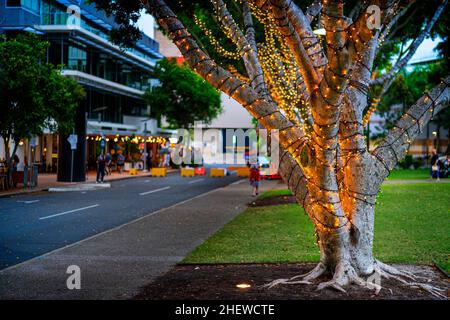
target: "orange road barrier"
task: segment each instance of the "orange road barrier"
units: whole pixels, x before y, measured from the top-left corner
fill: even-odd
[[[226,169],[222,168],[212,168],[210,171],[210,176],[213,177],[224,177],[226,174]]]
[[[129,170],[129,174],[132,175],[137,175],[138,174],[138,170],[135,168],[130,168]]]
[[[194,168],[182,168],[181,171],[181,176],[184,177],[194,177],[195,175],[195,173]]]
[[[250,169],[247,167],[241,167],[237,169],[237,177],[249,177],[250,175]]]
[[[152,176],[155,177],[165,177],[167,174],[167,169],[165,168],[152,168],[151,171]]]

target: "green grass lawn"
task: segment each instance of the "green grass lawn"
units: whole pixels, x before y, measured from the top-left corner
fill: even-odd
[[[414,170],[408,169],[401,169],[393,170],[390,174],[388,178],[388,180],[423,180],[428,179],[430,176],[429,170],[431,170],[427,168],[425,169],[418,169]]]
[[[292,195],[292,192],[290,190],[286,189],[277,189],[273,190],[270,190],[265,192],[257,198],[262,199],[273,197],[276,196],[288,196]]]
[[[450,252],[450,184],[416,184],[404,185],[396,184],[383,186],[376,208],[374,250],[375,256],[384,262],[397,263],[430,263],[434,261],[450,272],[449,256]],[[249,208],[195,250],[185,259],[183,263],[244,263],[267,262],[316,262],[319,258],[319,250],[315,242],[312,224],[302,210],[296,204]],[[272,195],[287,194],[287,191],[272,191],[263,195],[265,197]]]

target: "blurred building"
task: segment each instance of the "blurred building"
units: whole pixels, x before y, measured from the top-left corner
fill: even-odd
[[[231,149],[235,147],[236,139],[225,139],[227,129],[236,130],[240,129],[245,130],[255,128],[255,123],[253,122],[253,118],[242,105],[221,91],[222,112],[216,118],[212,120],[210,124],[206,124],[203,128],[210,129],[217,129],[221,131],[221,136],[222,152],[230,151]],[[169,39],[159,30],[155,30],[155,38],[160,45],[160,52],[165,58],[174,59],[179,63],[183,63],[184,59],[180,51],[173,42]],[[246,147],[248,150],[248,140],[247,138]]]
[[[114,152],[125,147],[119,145],[131,142],[140,144],[158,135],[157,121],[150,118],[150,108],[142,98],[144,91],[156,81],[151,78],[151,72],[157,60],[162,58],[157,41],[145,35],[134,47],[125,50],[110,42],[107,34],[115,25],[114,20],[82,0],[2,0],[0,4],[0,32],[8,35],[20,32],[28,32],[36,34],[51,44],[47,52],[47,61],[56,65],[64,65],[63,75],[76,79],[85,89],[87,97],[77,110],[75,132],[78,138],[77,148],[75,152],[74,181],[85,181],[86,162],[90,167],[95,166],[96,157],[101,151]],[[67,181],[70,176],[71,148],[65,137],[59,137],[48,131],[31,143],[25,140],[19,148],[18,155],[24,160],[26,154],[41,166],[42,170],[58,170],[58,180]],[[0,159],[2,150],[0,143]]]

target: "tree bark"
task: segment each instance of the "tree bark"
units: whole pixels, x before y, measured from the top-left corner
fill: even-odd
[[[163,0],[141,0],[173,40],[194,70],[207,81],[239,102],[266,128],[280,130],[279,142],[281,151],[279,173],[302,207],[314,226],[320,253],[320,263],[307,275],[274,281],[269,286],[285,283],[308,283],[325,273],[333,275],[331,280],[320,284],[319,288],[331,287],[340,290],[352,283],[371,287],[365,279],[376,272],[388,278],[392,277],[404,283],[403,277],[413,279],[411,275],[401,272],[378,261],[373,256],[373,241],[376,198],[382,183],[392,169],[405,154],[410,143],[434,115],[450,103],[449,77],[419,100],[403,117],[380,145],[371,154],[367,148],[364,133],[363,116],[366,108],[371,75],[381,31],[368,29],[365,10],[355,10],[355,14],[362,11],[353,24],[344,14],[344,2],[340,0],[315,1],[305,14],[292,1],[278,0],[249,0],[243,2],[244,25],[247,32],[242,32],[227,10],[222,0],[211,0],[225,29],[231,32],[231,38],[242,54],[242,58],[251,82],[246,83],[235,77],[217,64],[202,50]],[[305,82],[302,94],[308,102],[309,125],[291,120],[279,103],[269,86],[263,72],[277,78],[279,84],[286,82],[284,71],[274,75],[267,71],[256,50],[264,46],[256,44],[251,13],[252,5],[265,14],[266,19],[274,24],[290,49],[301,79]],[[311,21],[318,12],[318,8],[322,10],[326,32],[326,50],[312,32]],[[382,13],[386,24],[395,19],[394,1],[373,1],[385,9]],[[428,285],[413,283],[438,296],[438,291]],[[280,59],[273,63],[282,65],[284,61]]]

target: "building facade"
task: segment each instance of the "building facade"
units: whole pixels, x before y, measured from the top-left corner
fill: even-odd
[[[222,150],[216,150],[226,153],[239,151],[247,154],[250,148],[249,138],[245,138],[244,146],[239,146],[235,136],[228,136],[226,132],[241,130],[245,132],[256,128],[253,118],[244,107],[235,100],[221,91],[221,96],[222,112],[208,124],[204,125],[204,129],[216,129],[220,131],[218,147],[222,146]],[[159,30],[155,30],[155,38],[160,45],[160,53],[165,57],[169,59],[176,59],[177,63],[183,63],[184,59],[180,51],[173,42],[169,39]]]
[[[97,11],[94,5],[87,4],[82,0],[0,0],[0,32],[6,34],[21,32],[33,32],[50,43],[47,53],[47,61],[55,65],[63,65],[63,75],[74,79],[85,88],[86,98],[77,109],[74,134],[78,137],[77,148],[74,152],[74,164],[73,181],[85,181],[86,168],[95,168],[95,162],[99,153],[103,151],[113,153],[124,152],[131,161],[144,142],[153,140],[158,134],[157,121],[150,118],[151,114],[150,106],[145,103],[142,97],[146,89],[156,82],[151,77],[151,73],[157,60],[161,58],[158,42],[145,35],[131,48],[123,49],[109,41],[108,33],[115,25],[113,18],[107,16],[102,12]],[[19,149],[19,156],[28,155],[46,171],[58,171],[58,180],[68,181],[71,171],[72,151],[66,137],[56,137],[50,132],[44,132],[35,143],[23,142]]]

